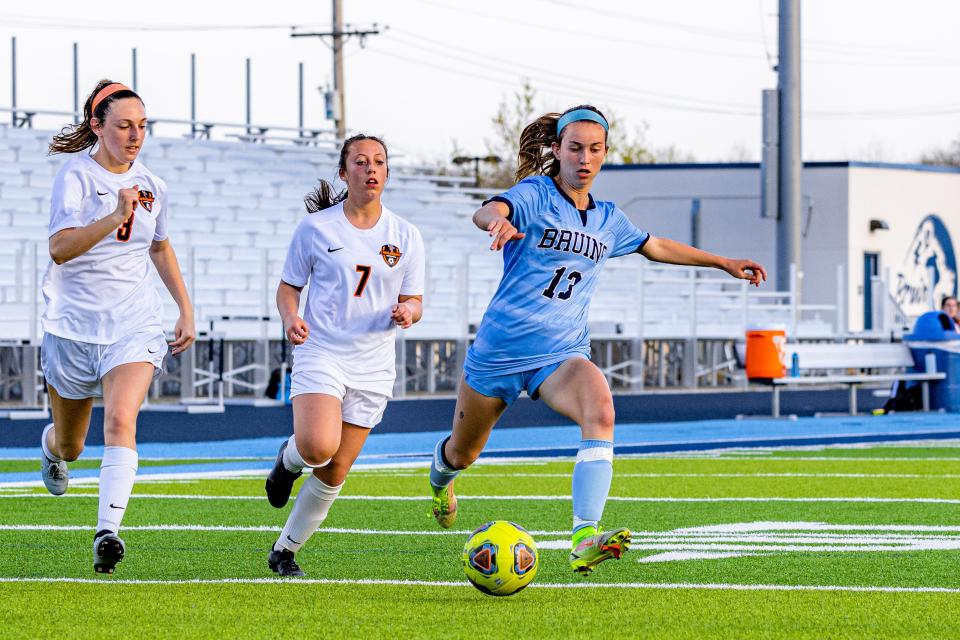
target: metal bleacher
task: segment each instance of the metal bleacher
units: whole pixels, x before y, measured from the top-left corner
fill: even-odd
[[[215,348],[225,362],[228,394],[258,392],[283,351],[279,321],[273,298],[291,232],[304,214],[303,197],[320,179],[336,176],[337,150],[331,147],[169,138],[149,139],[140,159],[167,182],[169,193],[169,231],[194,303],[198,327],[210,341],[209,351],[191,356],[195,362],[212,361]],[[791,325],[795,336],[828,337],[837,334],[839,304],[793,308],[791,292],[748,291],[747,285],[714,271],[654,265],[639,257],[609,261],[592,303],[591,322],[596,341],[641,343],[640,351],[619,348],[596,355],[613,383],[634,384],[666,379],[666,365],[675,368],[677,381],[684,367],[668,360],[662,347],[642,356],[644,339],[696,346],[697,339],[729,342],[742,337],[746,322],[779,322]],[[448,390],[457,380],[463,353],[501,277],[502,260],[488,249],[488,237],[474,228],[469,218],[487,193],[462,186],[470,179],[426,174],[424,169],[393,161],[384,204],[419,227],[426,245],[427,275],[423,321],[400,334],[398,392]],[[45,155],[53,132],[0,125],[0,342],[11,347],[39,345],[42,302],[38,287],[48,262],[47,235],[50,184],[65,157]],[[256,369],[254,374],[233,377],[234,351],[213,345],[213,338],[231,343],[266,341],[266,348],[238,360]],[[719,366],[730,366],[730,354],[709,356],[706,370],[695,362],[685,369],[683,384],[690,386]],[[179,373],[180,396],[191,397],[201,387],[191,373]],[[165,294],[165,325],[172,328],[177,309]],[[644,377],[644,367],[659,367],[659,374]],[[166,395],[159,386],[153,395]]]

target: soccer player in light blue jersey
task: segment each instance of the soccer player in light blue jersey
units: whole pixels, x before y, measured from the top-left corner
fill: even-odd
[[[623,528],[603,532],[599,524],[612,479],[614,410],[611,392],[602,371],[590,361],[590,339],[587,319],[591,297],[606,259],[637,253],[656,262],[717,268],[757,286],[767,278],[764,268],[756,262],[722,257],[639,230],[612,202],[594,201],[589,191],[607,152],[608,123],[598,109],[585,104],[560,113],[547,114],[528,125],[521,134],[516,185],[488,201],[473,216],[474,224],[493,238],[491,250],[503,250],[504,272],[465,361],[451,434],[438,441],[430,474],[434,514],[441,527],[450,528],[456,519],[457,507],[452,480],[479,457],[498,418],[523,390],[580,426],[582,434],[572,480],[573,516],[571,567],[583,575],[607,559],[620,557],[630,544],[630,530]]]

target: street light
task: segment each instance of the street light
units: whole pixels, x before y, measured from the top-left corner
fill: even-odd
[[[457,165],[463,165],[471,162],[474,164],[475,184],[475,188],[480,186],[479,164],[482,162],[495,165],[501,163],[501,157],[494,155],[488,155],[486,156],[457,156],[452,159],[452,162]]]

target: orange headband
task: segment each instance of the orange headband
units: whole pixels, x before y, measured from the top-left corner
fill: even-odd
[[[125,90],[130,91],[130,89],[121,83],[111,83],[102,88],[95,96],[91,104],[91,115],[95,114],[97,107],[104,99],[117,92]]]

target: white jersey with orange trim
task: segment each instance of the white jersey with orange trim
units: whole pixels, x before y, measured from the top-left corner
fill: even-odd
[[[399,297],[423,295],[424,290],[424,249],[420,232],[415,226],[384,207],[376,225],[369,229],[356,228],[345,216],[342,203],[315,213],[306,215],[295,230],[280,279],[294,287],[303,287],[309,283],[304,318],[310,332],[307,341],[294,349],[294,371],[319,366],[339,372],[346,386],[391,396],[395,377],[395,327],[390,314]]]
[[[61,265],[49,262],[42,286],[46,307],[41,321],[44,332],[72,340],[100,344],[111,344],[126,336],[153,328],[161,331],[162,309],[161,300],[152,279],[152,267],[148,252],[152,242],[167,239],[167,192],[165,183],[136,160],[127,172],[120,174],[110,173],[85,152],[69,158],[54,179],[49,226],[49,237],[65,229],[84,227],[110,214],[116,209],[119,190],[139,185],[139,202],[131,219],[106,236],[85,253]]]

